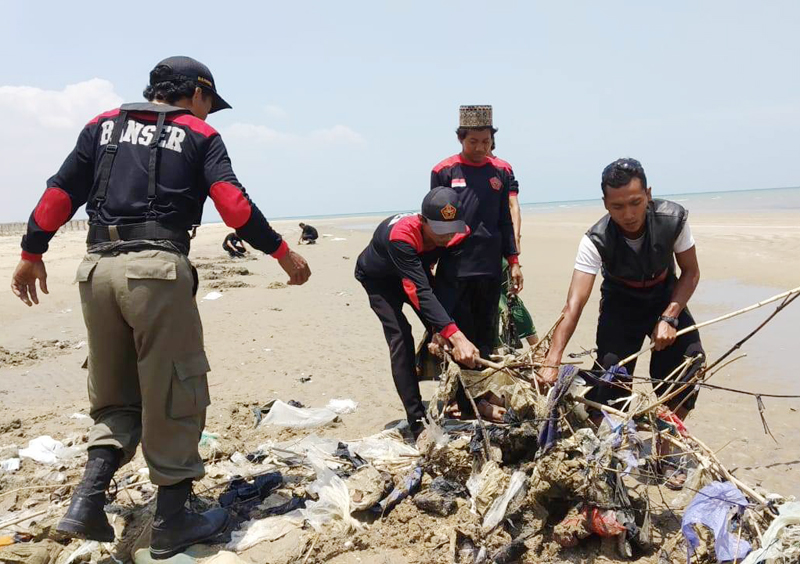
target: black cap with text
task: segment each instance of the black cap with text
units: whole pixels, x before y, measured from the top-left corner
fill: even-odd
[[[172,73],[165,75],[162,71],[155,75],[155,68],[150,74],[150,84],[154,86],[154,80],[162,81],[167,80],[180,79],[193,81],[199,87],[212,93],[214,97],[211,113],[232,107],[217,92],[215,82],[211,73],[207,66],[190,57],[184,56],[173,56],[163,60],[156,65],[156,69],[161,66],[168,67]]]

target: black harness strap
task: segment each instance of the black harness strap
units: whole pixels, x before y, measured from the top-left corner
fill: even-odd
[[[149,146],[148,185],[148,216],[152,216],[154,213],[153,207],[156,199],[157,179],[158,155],[158,150],[164,130],[166,114],[163,112],[159,112],[156,127],[155,135]]]
[[[99,174],[98,187],[94,198],[97,203],[96,208],[99,210],[105,200],[110,178],[110,175],[114,160],[118,151],[120,138],[127,123],[127,111],[122,110],[115,121],[112,136],[105,148],[99,168]]]

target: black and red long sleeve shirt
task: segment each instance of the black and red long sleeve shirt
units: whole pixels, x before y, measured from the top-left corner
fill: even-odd
[[[441,162],[434,167],[431,176],[431,189],[440,186],[451,187],[459,193],[463,218],[471,230],[471,235],[458,251],[443,257],[439,269],[458,278],[482,276],[501,277],[501,258],[506,257],[510,263],[517,262],[517,253],[509,204],[510,192],[518,193],[519,187],[510,165],[501,159],[490,157],[481,163],[474,163],[457,154]]]
[[[408,301],[420,315],[423,321],[447,339],[459,330],[453,320],[435,296],[432,287],[432,268],[440,258],[469,238],[469,232],[455,235],[446,248],[424,244],[419,214],[394,214],[381,222],[375,230],[372,240],[358,258],[355,273],[356,279],[363,282],[370,279],[396,279],[403,289]]]
[[[288,251],[287,245],[272,228],[236,178],[224,142],[215,129],[183,108],[136,102],[101,114],[89,122],[80,133],[77,143],[56,174],[48,180],[46,190],[30,217],[26,234],[22,240],[23,258],[39,260],[59,228],[85,203],[90,224],[104,226],[129,224],[152,220],[176,230],[188,231],[200,222],[203,206],[207,198],[211,198],[224,222],[255,248],[279,258]],[[98,173],[102,155],[111,140],[116,120],[122,109],[127,113],[103,204],[93,198],[99,185]],[[155,134],[158,112],[166,113],[164,132],[160,140],[156,194],[151,207],[148,201],[148,182],[149,146]]]

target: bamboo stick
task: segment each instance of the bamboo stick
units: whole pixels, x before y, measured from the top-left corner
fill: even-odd
[[[794,294],[800,293],[800,287],[795,288],[787,291],[752,305],[719,317],[684,328],[676,333],[676,337],[699,329],[737,316],[752,311],[770,303],[786,298]],[[620,367],[635,359],[653,349],[655,345],[651,344],[637,352],[622,360],[619,364]]]

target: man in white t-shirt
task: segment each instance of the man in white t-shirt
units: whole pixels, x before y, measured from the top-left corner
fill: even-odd
[[[646,336],[655,344],[651,357],[650,375],[653,380],[666,380],[685,358],[704,355],[698,332],[693,331],[676,338],[677,330],[695,324],[686,306],[697,286],[700,276],[694,240],[687,220],[688,212],[677,203],[652,198],[643,167],[636,159],[625,158],[615,161],[604,169],[601,182],[604,204],[608,214],[587,231],[580,243],[562,321],[555,331],[546,362],[538,377],[544,383],[555,383],[562,356],[591,293],[596,275],[602,270],[603,278],[597,334],[597,360],[604,370],[609,370],[622,359],[641,349]],[[610,385],[599,384],[593,391],[595,400],[605,403],[629,394],[630,376],[619,376],[612,370],[618,383]],[[665,403],[683,419],[694,406],[696,390],[691,386]],[[681,382],[690,379],[703,364],[702,356],[681,376]],[[670,384],[653,383],[655,393],[662,396]],[[625,366],[629,375],[634,373],[635,360]],[[676,275],[675,260],[680,268],[680,276]]]

